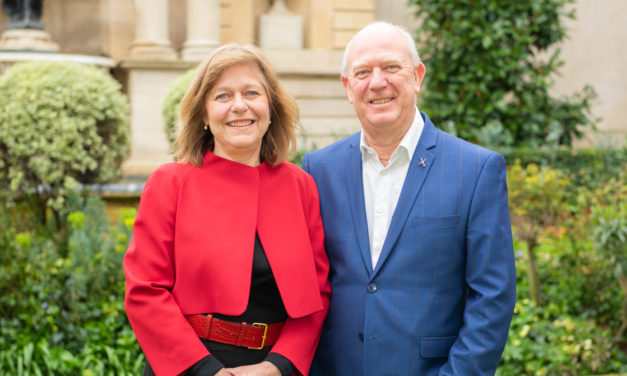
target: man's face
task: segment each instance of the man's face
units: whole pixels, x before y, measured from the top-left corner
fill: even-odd
[[[377,29],[366,31],[355,37],[348,52],[346,76],[341,78],[350,102],[353,106],[365,131],[371,133],[378,133],[387,130],[396,131],[408,128],[412,123],[414,115],[415,96],[420,90],[420,85],[425,73],[424,65],[420,63],[418,67],[413,67],[410,54],[404,37],[399,31],[388,29]]]

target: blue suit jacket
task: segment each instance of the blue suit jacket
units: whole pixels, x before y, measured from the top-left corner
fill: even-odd
[[[376,269],[372,269],[362,181],[362,170],[359,133],[305,156],[302,167],[313,176],[319,189],[327,250],[331,265],[330,279],[332,287],[330,310],[310,374],[324,376],[343,375],[490,375],[494,373],[505,345],[515,301],[515,266],[508,204],[504,158],[499,154],[469,143],[436,129],[428,117],[422,113],[425,125],[411,162]]]

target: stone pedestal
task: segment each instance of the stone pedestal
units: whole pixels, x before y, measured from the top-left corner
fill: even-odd
[[[303,49],[303,17],[291,14],[284,4],[283,0],[275,0],[273,6],[268,14],[260,16],[260,45],[262,48],[275,49]]]
[[[126,59],[120,65],[124,83],[131,107],[131,149],[130,154],[121,167],[125,176],[146,176],[163,163],[172,161],[167,140],[164,129],[163,117],[161,113],[163,102],[169,86],[173,81],[185,73],[193,64],[175,60],[171,61],[161,60],[135,59]]]
[[[45,30],[27,29],[7,29],[2,35],[0,39],[0,50],[29,50],[40,51],[59,52],[59,46],[57,43],[53,42],[49,34]]]

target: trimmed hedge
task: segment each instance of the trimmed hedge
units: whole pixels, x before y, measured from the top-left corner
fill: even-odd
[[[0,187],[10,196],[15,196],[25,191],[32,192],[33,188],[43,202],[56,211],[63,210],[65,198],[79,189],[79,184],[104,183],[119,177],[121,164],[129,149],[129,109],[126,97],[121,92],[121,85],[106,72],[96,67],[67,62],[36,61],[14,64],[0,78]]]
[[[540,167],[545,167],[549,166],[562,171],[570,175],[573,184],[578,185],[583,185],[589,188],[593,188],[597,182],[619,177],[624,165],[627,164],[627,148],[603,149],[552,149],[512,148],[498,151],[503,154],[508,165],[514,164],[516,160],[520,160],[522,167],[534,162]]]

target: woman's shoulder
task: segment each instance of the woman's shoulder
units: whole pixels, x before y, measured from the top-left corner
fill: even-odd
[[[192,171],[197,167],[193,165],[188,163],[173,162],[169,162],[164,164],[160,166],[149,175],[148,181],[164,183],[169,182],[179,182],[183,179]]]
[[[280,168],[284,174],[288,174],[294,177],[298,180],[303,181],[308,181],[312,177],[300,167],[294,163],[288,162],[283,162],[274,168]]]
[[[301,193],[301,195],[308,196],[312,195],[313,192],[317,192],[316,184],[312,176],[310,175],[299,166],[290,162],[283,162],[274,168],[279,168],[284,179],[289,179],[295,181],[298,188]]]

